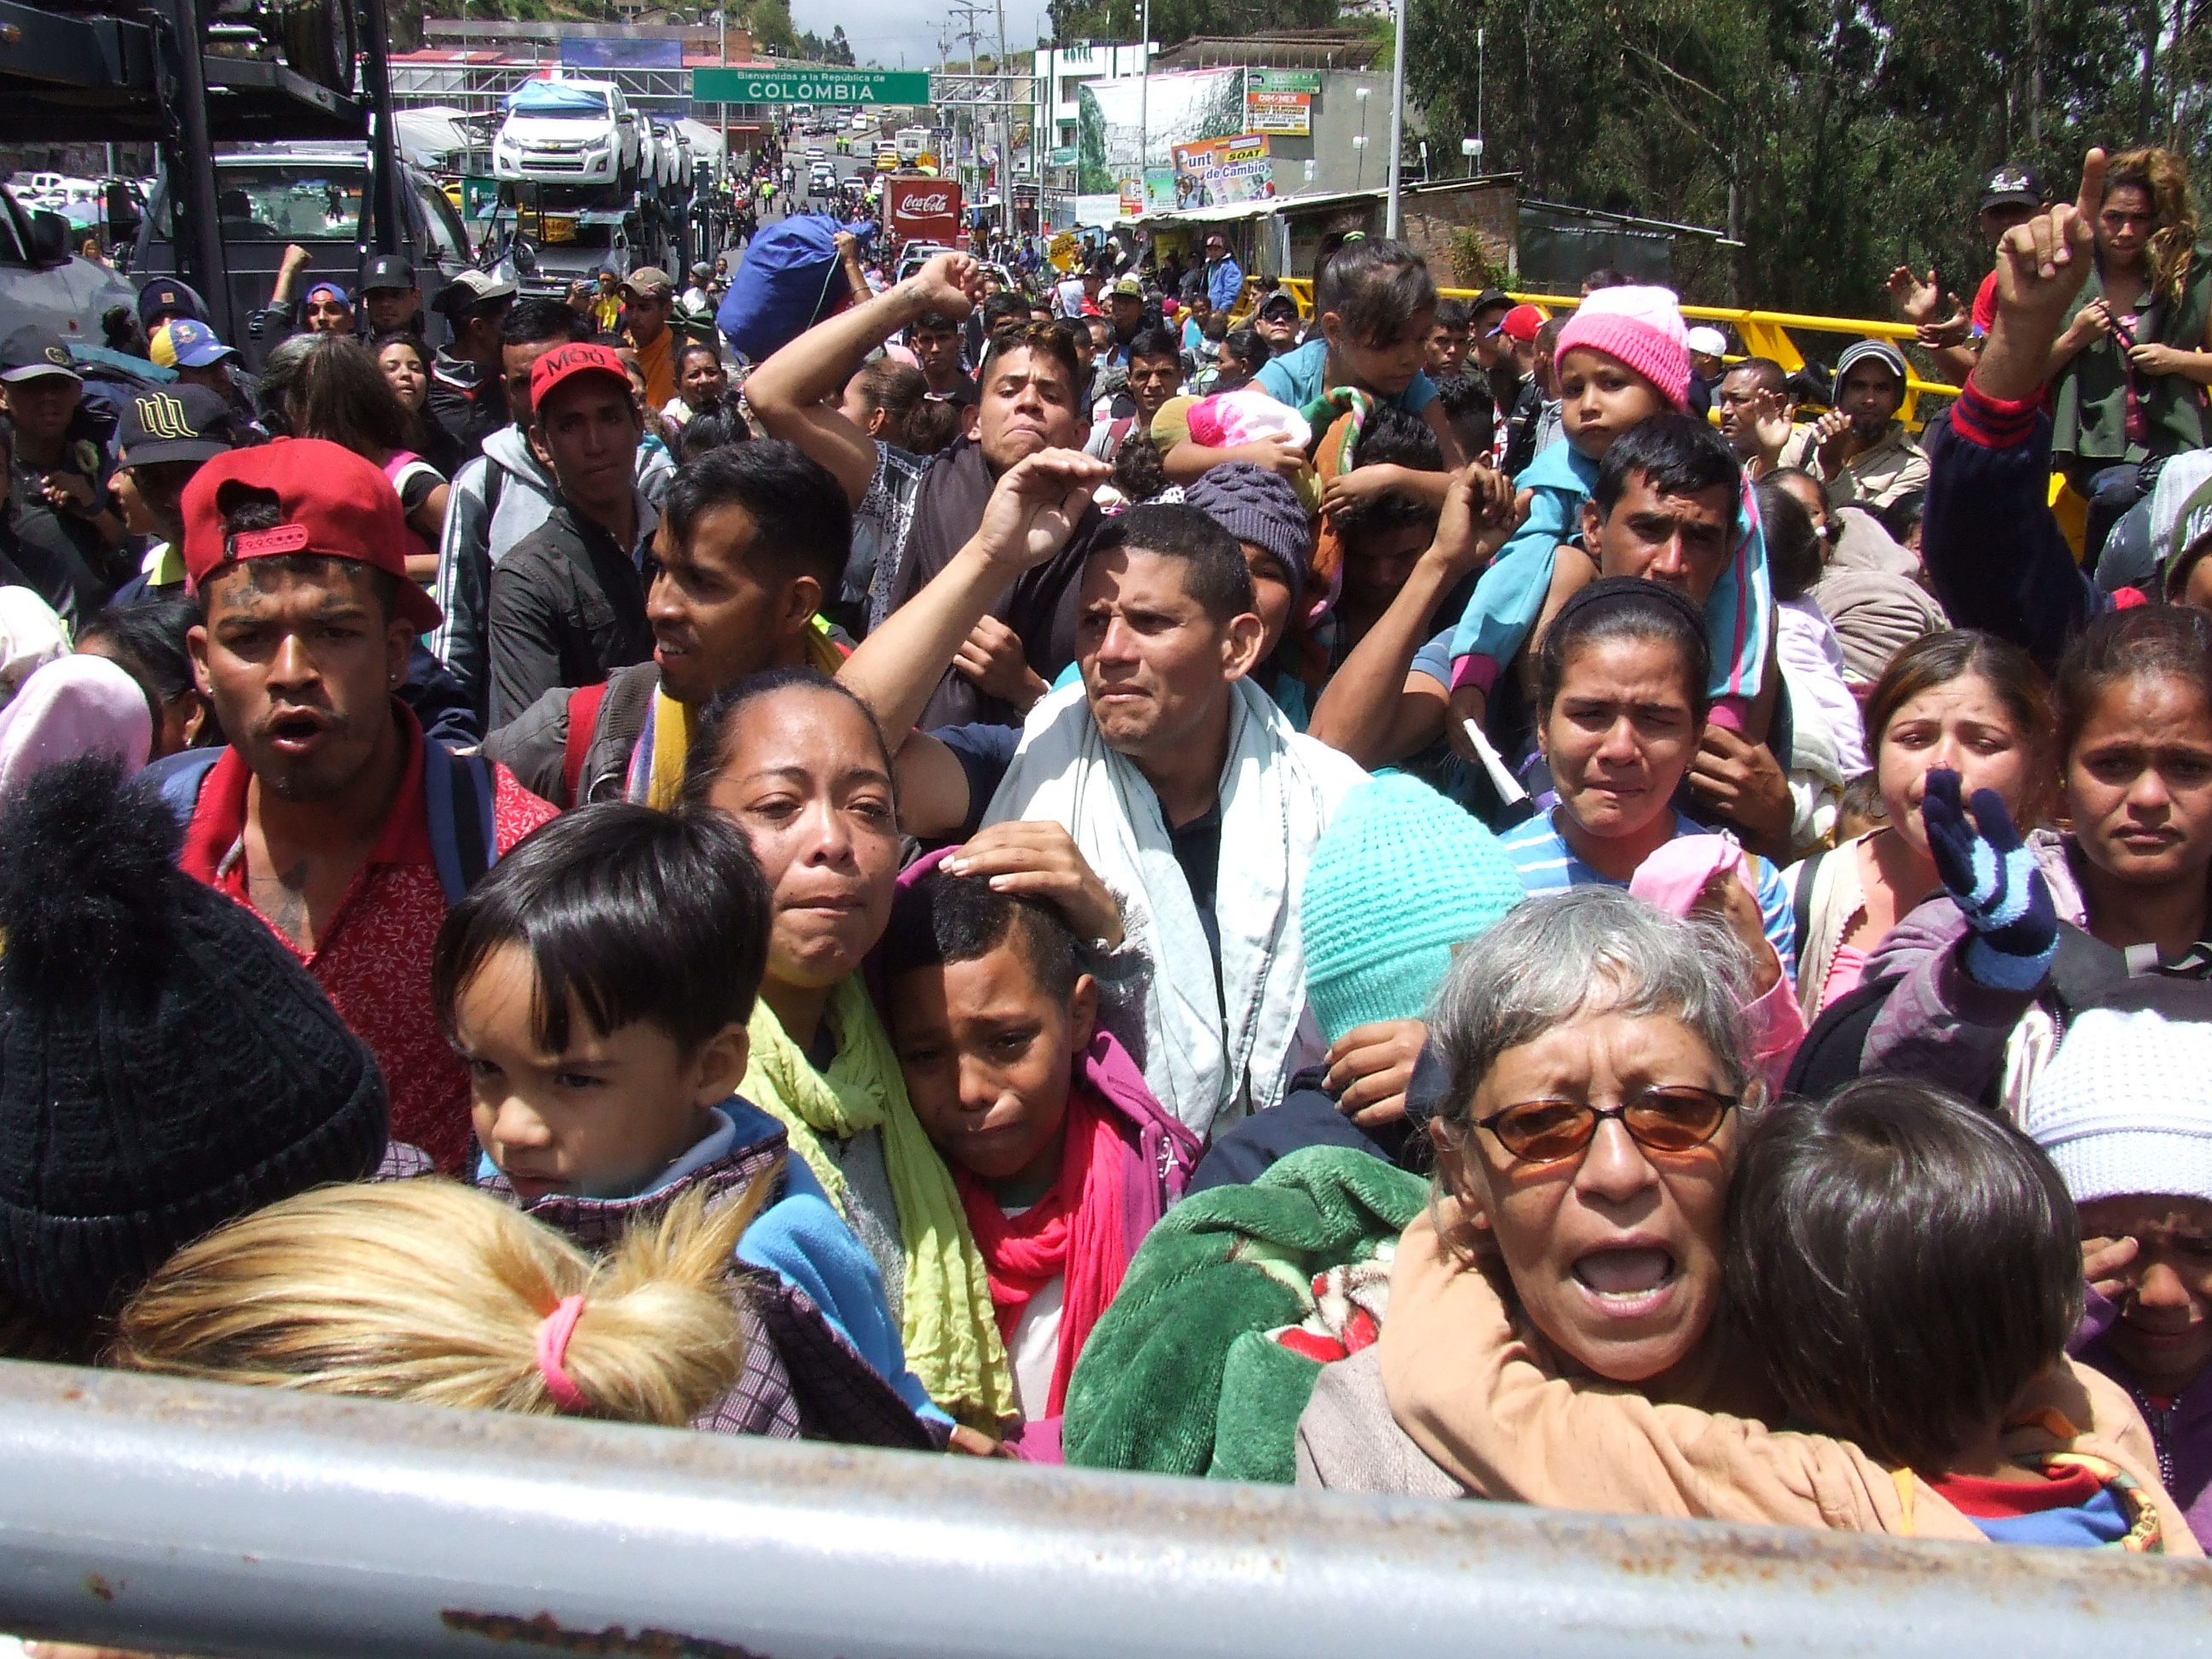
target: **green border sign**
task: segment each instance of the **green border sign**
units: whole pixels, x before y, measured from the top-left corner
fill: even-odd
[[[926,106],[931,101],[927,71],[872,71],[831,69],[755,70],[750,69],[709,68],[693,70],[691,96],[694,103]]]

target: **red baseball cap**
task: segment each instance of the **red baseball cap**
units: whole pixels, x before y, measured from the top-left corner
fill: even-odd
[[[552,391],[576,376],[586,374],[610,375],[627,395],[631,389],[628,371],[616,350],[597,343],[564,343],[538,357],[532,371],[531,383],[532,406],[542,404]]]
[[[1534,305],[1523,303],[1516,306],[1504,315],[1493,332],[1522,343],[1534,340],[1547,319],[1545,313]]]
[[[398,578],[398,613],[419,632],[430,631],[444,621],[440,607],[405,571],[407,531],[398,496],[382,471],[353,451],[316,439],[281,438],[258,447],[233,450],[204,463],[186,486],[182,497],[186,575],[195,592],[219,568],[242,559],[292,554],[326,556],[362,563]],[[227,533],[218,501],[224,485],[232,483],[276,495],[283,522],[267,530]]]

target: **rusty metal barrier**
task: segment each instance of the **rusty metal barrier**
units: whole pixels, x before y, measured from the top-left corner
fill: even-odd
[[[1762,1654],[2076,1659],[2091,1653],[2201,1654],[2212,1650],[2212,1565],[2100,1553],[1920,1543],[1791,1530],[1302,1492],[332,1399],[40,1366],[0,1364],[0,1630],[163,1652],[295,1658],[545,1652],[731,1659],[1101,1659],[1252,1655],[1273,1659],[1474,1659]]]

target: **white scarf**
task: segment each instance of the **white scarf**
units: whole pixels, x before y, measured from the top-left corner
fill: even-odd
[[[1231,683],[1230,745],[1219,788],[1222,823],[1215,910],[1220,940],[1220,978],[1154,791],[1129,759],[1107,748],[1079,683],[1051,695],[1032,710],[1011,765],[983,821],[1048,820],[1065,826],[1092,868],[1121,900],[1127,939],[1150,965],[1151,989],[1145,1006],[1145,1075],[1156,1097],[1196,1133],[1210,1139],[1218,1126],[1279,1103],[1291,1073],[1317,1059],[1323,1046],[1306,1012],[1305,968],[1296,902],[1312,848],[1340,799],[1368,775],[1348,757],[1297,732],[1273,702],[1245,679]]]

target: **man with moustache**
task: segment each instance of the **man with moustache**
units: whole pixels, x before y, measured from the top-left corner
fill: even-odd
[[[436,605],[405,574],[400,504],[380,469],[336,443],[288,438],[208,460],[184,492],[185,562],[203,617],[187,637],[198,685],[231,742],[208,763],[206,751],[187,751],[178,771],[159,775],[165,798],[189,812],[179,862],[186,871],[255,911],[301,961],[377,1060],[391,1097],[392,1136],[424,1150],[449,1174],[465,1168],[471,1146],[469,1078],[434,1014],[429,982],[433,945],[454,891],[455,847],[472,842],[475,873],[555,813],[501,766],[464,759],[429,738],[400,696],[415,637],[441,620]]]
[[[834,673],[844,655],[819,610],[838,593],[853,519],[842,488],[829,471],[787,441],[769,439],[713,449],[678,471],[663,504],[645,609],[653,641],[652,660],[615,669],[602,684],[549,690],[484,742],[484,755],[510,768],[528,788],[563,807],[620,798],[665,807],[680,793],[692,713],[738,680],[768,669],[809,665]]]
[[[1195,507],[1140,504],[1111,520],[1078,580],[1079,683],[1047,696],[1018,732],[986,726],[915,730],[926,694],[996,596],[1055,551],[1109,471],[1098,459],[1053,449],[1026,459],[1000,479],[976,531],[933,582],[858,647],[838,678],[875,713],[895,750],[900,829],[913,836],[961,842],[962,874],[1024,877],[1024,890],[1043,896],[1103,879],[1121,906],[1129,949],[1144,962],[1152,990],[1144,1000],[1146,1078],[1155,1096],[1202,1139],[1280,1100],[1289,1077],[1322,1053],[1307,1020],[1297,893],[1315,842],[1343,796],[1367,776],[1352,760],[1298,732],[1249,678],[1265,634],[1243,549],[1229,532]],[[1391,1058],[1410,1063],[1419,1035],[1395,1033],[1408,1048]]]

